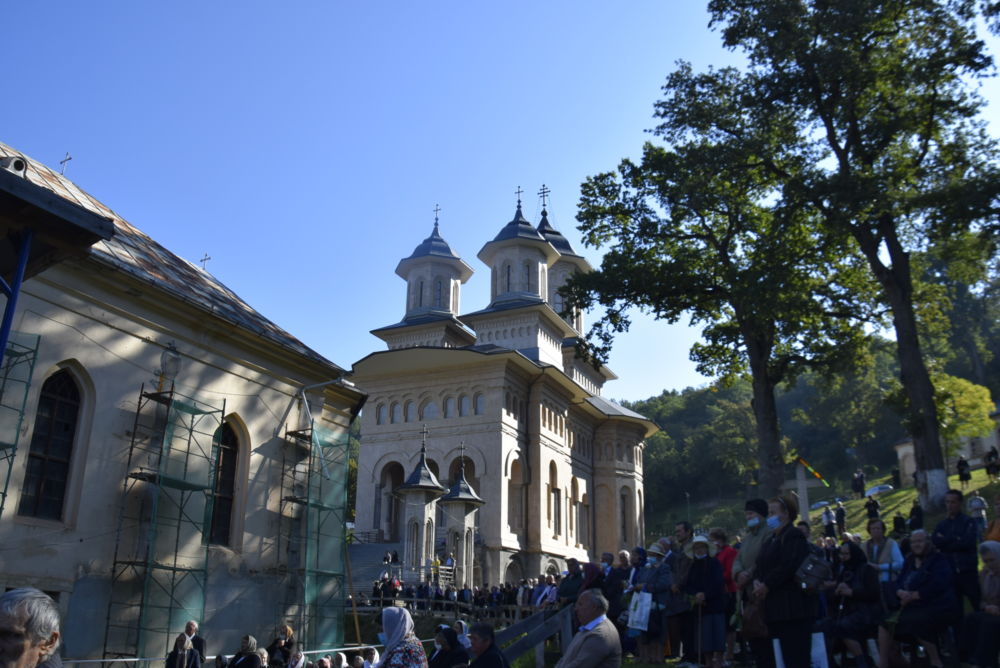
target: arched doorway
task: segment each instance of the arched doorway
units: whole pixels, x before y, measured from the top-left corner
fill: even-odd
[[[395,491],[404,482],[404,471],[402,465],[397,462],[389,462],[382,470],[380,477],[379,492],[376,496],[374,513],[375,521],[375,528],[381,529],[383,538],[386,542],[399,542],[401,538],[400,523],[402,519],[402,501],[396,496]]]

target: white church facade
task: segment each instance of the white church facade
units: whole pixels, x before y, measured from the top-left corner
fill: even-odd
[[[405,570],[421,568],[436,556],[455,554],[458,581],[470,584],[494,584],[563,569],[566,559],[595,560],[601,552],[629,548],[643,541],[643,441],[658,429],[648,419],[600,396],[602,385],[615,377],[606,367],[597,369],[574,353],[583,326],[580,313],[564,318],[558,289],[577,271],[590,271],[590,266],[549,223],[544,209],[537,227],[524,218],[519,201],[514,218],[479,252],[478,258],[490,268],[491,302],[485,308],[459,316],[460,290],[474,273],[441,236],[437,227],[395,270],[406,282],[406,310],[402,322],[372,331],[389,346],[355,363],[351,380],[370,397],[362,418],[356,514],[356,527],[388,545],[399,544]],[[463,464],[468,485],[484,502],[481,506],[452,502]]]

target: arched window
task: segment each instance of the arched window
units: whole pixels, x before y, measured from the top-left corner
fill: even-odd
[[[477,394],[474,398],[474,411],[476,415],[484,415],[486,408],[486,402],[484,394]]]
[[[462,395],[459,400],[459,416],[466,416],[470,415],[472,411],[472,407],[470,398],[466,395]]]
[[[225,545],[230,545],[231,539],[232,513],[235,496],[235,484],[237,468],[239,444],[237,436],[230,424],[226,421],[221,429],[217,465],[213,493],[213,500],[211,526],[209,540],[210,544]]]
[[[379,404],[376,408],[376,424],[380,425],[385,423],[386,419],[386,408],[385,404]]]
[[[415,403],[412,401],[407,401],[405,405],[405,422],[414,422],[418,420]]]
[[[49,377],[42,385],[27,462],[27,468],[17,513],[26,516],[62,521],[66,491],[69,481],[70,466],[81,402],[80,391],[70,372],[62,370]]]
[[[420,411],[420,420],[431,420],[438,419],[440,416],[438,405],[433,399],[427,399],[422,405]]]
[[[418,306],[421,307],[424,305],[424,282],[420,280],[419,285],[418,302]]]
[[[445,400],[445,405],[444,414],[445,418],[452,418],[456,416],[456,402],[454,397],[449,396]]]
[[[509,264],[504,267],[505,277],[505,285],[504,292],[511,292],[512,269]]]
[[[397,402],[392,404],[391,409],[391,423],[399,423],[403,422],[403,416],[402,409],[401,405]]]
[[[435,283],[434,308],[441,309],[443,305],[443,285],[441,279],[436,279]]]

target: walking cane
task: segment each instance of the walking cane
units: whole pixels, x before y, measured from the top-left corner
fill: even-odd
[[[702,615],[703,605],[699,604],[698,606],[697,625],[697,660],[700,665],[702,662]]]

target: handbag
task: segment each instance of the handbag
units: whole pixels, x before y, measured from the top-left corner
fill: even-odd
[[[742,608],[741,623],[741,630],[743,638],[748,640],[753,639],[767,638],[769,634],[765,619],[763,603],[755,601],[743,604]]]
[[[822,557],[812,552],[810,552],[802,562],[796,571],[794,578],[795,582],[804,590],[810,592],[817,592],[823,583],[833,579],[833,572],[832,565]]]

